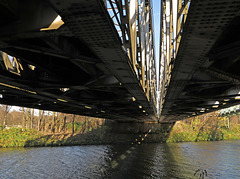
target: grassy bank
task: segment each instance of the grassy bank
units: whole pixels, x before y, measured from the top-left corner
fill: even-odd
[[[75,122],[74,129],[74,135],[72,132],[72,124],[66,124],[66,130],[61,132],[51,133],[49,129],[48,132],[44,131],[40,132],[36,130],[32,129],[11,128],[9,129],[0,129],[0,147],[26,147],[49,146],[81,145],[98,144],[132,143],[136,141],[134,140],[139,137],[139,133],[124,133],[113,131],[111,127],[107,125],[90,125],[85,123],[79,122]],[[200,116],[182,121],[178,121],[172,129],[169,135],[168,131],[165,136],[169,136],[166,142],[187,142],[210,141],[229,140],[240,139],[240,116],[223,117],[219,117],[215,113],[202,116]],[[161,136],[166,130],[161,131],[155,134],[153,129],[149,134],[143,142],[163,142],[163,138],[159,136]]]
[[[18,128],[4,129],[0,131],[0,148],[13,147],[31,147],[50,146],[54,146],[75,145],[96,144],[103,144],[105,140],[104,141],[104,136],[107,130],[106,126],[103,127],[98,129],[95,129],[90,132],[84,133],[71,134],[73,133],[62,133],[45,135],[38,131],[33,129],[24,129]]]
[[[182,121],[178,121],[173,128],[171,132],[167,141],[168,142],[191,142],[206,141],[210,141],[231,140],[240,139],[240,125],[238,119],[240,117],[236,116],[231,118],[227,117],[219,117],[214,113],[212,114],[198,117],[192,118]]]
[[[13,128],[9,129],[4,129],[0,131],[0,148],[3,147],[22,147],[26,146],[26,141],[31,140],[35,140],[42,137],[43,135],[39,132],[35,130],[31,129],[30,129]]]

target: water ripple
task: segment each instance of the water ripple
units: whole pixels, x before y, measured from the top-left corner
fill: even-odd
[[[13,179],[17,178],[22,179],[30,178],[39,179],[44,178],[49,179],[54,178],[58,179],[86,178],[92,179],[111,178],[144,178],[148,179],[155,178],[193,178],[193,175],[197,169],[207,169],[209,178],[240,178],[240,160],[239,155],[240,141],[222,141],[220,142],[190,143],[166,144],[156,144],[130,145],[113,145],[58,147],[32,148],[0,149],[0,178]]]

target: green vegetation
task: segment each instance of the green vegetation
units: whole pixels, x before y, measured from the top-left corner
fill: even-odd
[[[87,144],[96,143],[96,144],[101,142],[101,136],[100,132],[104,133],[105,128],[103,128],[106,119],[76,115],[40,110],[38,111],[38,115],[34,115],[36,114],[34,109],[26,108],[22,107],[19,111],[10,111],[11,106],[5,105],[0,105],[0,147],[19,147],[42,146],[51,146],[68,145]]]
[[[80,132],[82,130],[84,123],[82,122],[75,122],[74,125],[74,131],[76,132]],[[66,126],[66,129],[69,131],[73,130],[72,129],[72,123],[68,123]]]
[[[0,134],[0,147],[24,147],[47,146],[77,145],[92,144],[106,144],[126,142],[131,142],[131,138],[135,139],[139,134],[129,134],[115,133],[109,124],[105,124],[105,119],[87,117],[53,112],[52,114],[49,112],[39,111],[39,116],[34,116],[34,112],[35,111],[23,108],[21,112],[13,112],[7,113],[6,108],[0,108]],[[144,142],[187,142],[210,141],[229,140],[240,139],[240,115],[236,115],[221,117],[219,117],[217,112],[215,112],[193,118],[190,118],[183,121],[177,121],[172,129],[172,125],[161,125],[162,129],[158,133],[156,125],[156,132],[154,126],[150,126],[152,130]],[[22,128],[16,128],[17,126]]]
[[[100,127],[100,125],[95,122],[97,121],[85,121],[83,122],[74,122],[74,129],[75,133],[84,133],[89,132],[96,128]],[[66,130],[68,131],[72,131],[72,123],[68,123],[66,126]]]
[[[104,127],[97,129],[95,129],[89,133],[82,134],[80,133],[74,135],[70,134],[61,134],[49,135],[45,135],[33,140],[27,140],[25,144],[25,147],[31,147],[50,146],[63,146],[82,145],[100,144],[104,144],[106,142],[105,139],[105,134],[107,130],[107,128],[105,125]]]
[[[193,118],[188,119],[184,121],[178,121],[173,128],[171,132],[167,141],[168,142],[191,142],[206,141],[210,141],[229,140],[240,139],[240,125],[238,120],[238,116],[232,116],[232,118],[228,117],[218,117],[216,113],[211,113],[211,114]]]
[[[42,135],[41,133],[35,130],[31,129],[30,129],[13,128],[9,129],[4,129],[0,131],[0,148],[3,147],[22,147],[26,146],[26,141],[31,140],[35,140],[41,137]]]
[[[13,147],[29,147],[50,146],[74,145],[95,144],[102,144],[106,141],[104,139],[105,134],[109,127],[105,126],[101,126],[101,129],[99,126],[95,127],[91,125],[85,126],[84,127],[85,123],[77,122],[75,122],[74,125],[75,131],[78,132],[74,134],[69,132],[65,133],[51,134],[45,135],[42,133],[34,129],[17,128],[13,128],[0,130],[0,148]],[[72,123],[69,123],[68,127],[70,132],[72,128]]]

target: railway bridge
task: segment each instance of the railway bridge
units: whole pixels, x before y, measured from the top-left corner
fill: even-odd
[[[0,103],[83,115],[128,121],[157,121],[165,123],[171,123],[188,117],[202,114],[234,105],[240,103],[240,70],[240,34],[240,2],[236,0],[161,0],[161,18],[160,27],[160,32],[154,32],[153,23],[152,4],[151,0],[44,0],[40,1],[26,0],[1,0],[0,5]],[[160,33],[160,49],[156,49],[154,41],[154,33]],[[155,50],[160,50],[160,57],[155,56]],[[155,67],[159,63],[159,69]]]
[[[45,0],[41,1],[23,0],[12,0],[8,1],[0,1],[0,47],[1,51],[0,66],[0,103],[5,104],[29,107],[97,117],[103,117],[111,119],[149,121],[157,120],[157,92],[152,20],[152,9],[150,1],[124,0],[70,0],[66,1],[58,0]]]

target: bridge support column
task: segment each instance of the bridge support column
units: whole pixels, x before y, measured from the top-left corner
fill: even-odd
[[[157,143],[157,142],[161,143],[165,143],[168,138],[169,135],[171,130],[174,125],[174,123],[145,123],[130,122],[132,123],[126,122],[122,122],[110,121],[106,124],[109,128],[109,133],[107,134],[111,139],[109,140],[113,142],[111,143],[133,143],[135,144],[139,142],[144,143]]]

